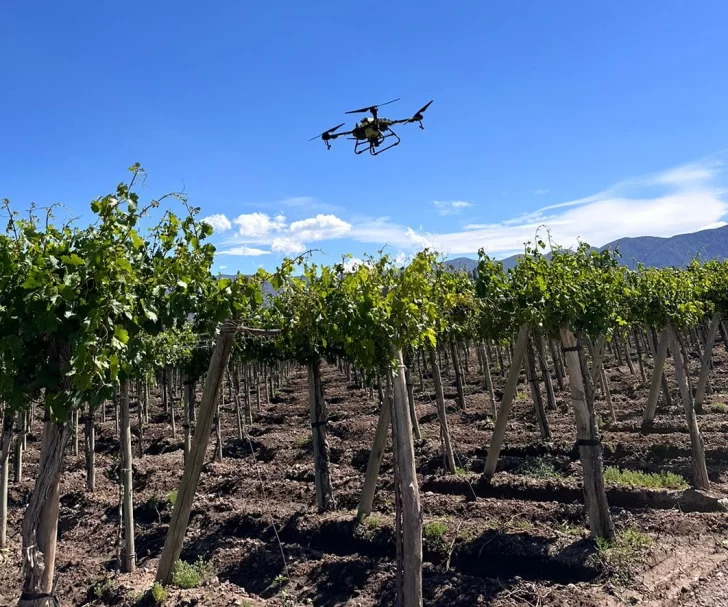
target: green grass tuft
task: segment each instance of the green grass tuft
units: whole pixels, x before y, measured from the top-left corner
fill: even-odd
[[[151,589],[151,595],[155,605],[161,605],[167,597],[169,591],[163,586],[159,582],[155,581]]]
[[[725,413],[726,411],[726,405],[723,403],[716,403],[712,405],[711,410],[714,413]]]
[[[607,467],[604,472],[605,481],[621,485],[660,489],[686,489],[689,485],[682,476],[669,472],[663,471],[658,474],[625,469],[621,470],[615,467]]]
[[[423,537],[427,540],[434,542],[440,541],[448,530],[447,525],[441,521],[433,521],[424,525],[423,530]]]
[[[605,571],[618,583],[627,584],[631,580],[633,571],[638,564],[643,561],[653,544],[653,540],[647,535],[635,527],[631,527],[619,532],[611,542],[597,537],[597,556]]]
[[[186,589],[198,587],[213,575],[213,565],[199,557],[197,561],[193,564],[186,563],[185,561],[180,560],[175,563],[172,575],[172,580],[174,585],[181,588]]]
[[[295,439],[295,446],[300,449],[305,449],[312,445],[312,436],[309,435],[304,437],[299,437]]]
[[[553,464],[539,457],[537,460],[529,464],[525,469],[526,474],[537,478],[546,479],[560,479],[565,478],[563,474],[554,468]]]

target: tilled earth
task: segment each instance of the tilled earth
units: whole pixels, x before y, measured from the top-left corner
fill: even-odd
[[[439,427],[431,382],[421,391],[415,378],[416,411],[423,437],[415,445],[425,525],[424,597],[426,606],[475,605],[606,606],[628,604],[720,607],[728,604],[728,519],[720,500],[728,495],[728,358],[724,344],[717,344],[712,379],[713,391],[698,419],[705,443],[712,494],[608,485],[609,502],[621,537],[651,540],[645,548],[601,550],[588,538],[580,482],[580,469],[568,391],[556,391],[557,408],[548,412],[552,441],[541,441],[527,383],[520,383],[496,477],[488,486],[479,481],[493,427],[488,397],[475,366],[466,377],[467,408],[457,409],[452,378],[445,378],[448,416],[459,474],[443,475]],[[394,558],[392,453],[385,453],[372,516],[358,524],[355,515],[378,414],[378,404],[365,392],[352,387],[336,368],[324,366],[323,377],[330,421],[328,428],[336,511],[322,516],[316,510],[305,371],[294,372],[273,400],[254,413],[254,422],[239,441],[232,405],[222,407],[223,461],[214,463],[214,434],[194,504],[182,558],[189,562],[202,558],[211,561],[215,575],[202,587],[190,590],[170,589],[165,605],[343,605],[367,607],[393,605],[396,564]],[[151,586],[172,510],[170,503],[183,469],[181,427],[175,439],[156,393],[151,426],[145,430],[145,456],[134,461],[137,573],[116,574],[119,490],[116,479],[118,443],[111,408],[108,422],[98,425],[97,492],[86,494],[82,435],[78,456],[69,451],[62,483],[56,590],[62,605],[132,605]],[[661,398],[654,430],[641,434],[641,418],[649,385],[610,358],[606,361],[617,421],[613,422],[605,401],[596,401],[604,437],[604,465],[650,472],[670,471],[690,479],[690,441],[671,367],[667,369],[674,402],[668,409]],[[29,435],[22,482],[10,487],[9,550],[0,563],[0,606],[14,604],[20,588],[19,523],[36,473],[41,424],[36,420]],[[497,398],[505,379],[494,371]],[[647,378],[651,373],[651,360],[646,361]]]

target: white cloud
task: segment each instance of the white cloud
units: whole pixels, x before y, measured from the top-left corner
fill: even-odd
[[[284,216],[279,214],[273,220],[268,214],[257,212],[247,214],[241,214],[232,221],[238,226],[238,232],[240,236],[258,238],[266,236],[270,233],[283,230],[286,226]]]
[[[543,195],[547,194],[550,190],[548,189],[538,189],[533,192],[537,195]]]
[[[422,248],[432,247],[432,244],[427,238],[416,232],[408,226],[405,233],[407,238],[410,242],[415,244]]]
[[[283,215],[272,216],[261,212],[240,215],[233,222],[239,230],[224,243],[229,248],[219,253],[230,255],[296,254],[305,251],[312,242],[344,238],[357,242],[395,247],[402,259],[423,248],[435,249],[444,255],[476,253],[482,247],[491,255],[502,256],[522,251],[525,241],[533,242],[538,230],[544,238],[548,228],[554,243],[571,248],[581,239],[597,247],[622,237],[667,236],[725,225],[728,218],[728,189],[721,189],[721,163],[699,162],[621,181],[598,193],[544,207],[493,223],[469,223],[454,231],[432,232],[393,221],[390,217],[370,217],[354,216],[344,219],[334,214],[320,214],[288,223]],[[437,213],[451,215],[473,206],[469,201],[433,201]],[[292,199],[290,205],[306,209],[307,198]]]
[[[401,267],[409,263],[412,259],[414,255],[407,255],[404,251],[399,251],[394,258],[394,263],[397,267]]]
[[[393,223],[387,216],[374,219],[364,219],[353,223],[352,231],[347,235],[357,242],[384,244],[406,250],[418,250],[428,246],[429,242],[425,236],[408,226],[403,226]]]
[[[436,212],[440,215],[453,215],[458,213],[464,209],[474,205],[470,202],[458,200],[452,201],[439,201],[437,200],[432,202],[436,208]]]
[[[227,268],[228,267],[224,265],[220,265],[222,266],[219,266],[219,270],[223,270]]]
[[[306,250],[306,246],[301,241],[291,238],[282,237],[284,238],[276,238],[271,242],[271,249],[275,252],[280,253],[285,255],[302,253]]]
[[[363,261],[363,260],[356,257],[351,257],[343,262],[344,272],[350,273],[355,271],[359,267],[364,266],[371,267],[371,263]]]
[[[274,217],[262,212],[256,212],[240,215],[232,221],[239,228],[235,235],[225,240],[223,244],[229,247],[228,251],[234,251],[238,254],[260,254],[272,252],[288,255],[306,251],[307,242],[313,242],[340,238],[348,234],[352,229],[352,225],[333,214],[322,214],[289,223],[288,224],[284,215],[279,214]],[[251,245],[267,245],[271,251],[251,247]],[[233,254],[223,250],[220,254]]]
[[[268,254],[271,252],[262,249],[245,246],[239,246],[228,249],[216,251],[216,254],[220,255],[243,256],[255,256]]]
[[[298,221],[291,223],[288,230],[290,234],[295,236],[298,240],[317,241],[339,238],[351,231],[352,225],[336,216],[331,214],[327,215],[319,214],[314,217]]]
[[[207,223],[213,227],[214,231],[218,233],[228,231],[233,227],[229,219],[223,214],[214,214],[209,216],[202,219],[203,222]]]
[[[649,235],[667,237],[711,227],[719,227],[728,213],[727,190],[711,184],[719,174],[716,168],[705,165],[689,165],[660,173],[622,181],[602,192],[575,200],[548,206],[515,218],[496,223],[467,224],[461,231],[439,233],[416,231],[409,227],[395,224],[384,217],[353,228],[351,237],[362,242],[387,243],[410,251],[427,247],[435,249],[446,255],[476,253],[481,247],[493,255],[504,255],[522,251],[525,241],[533,242],[538,230],[544,238],[548,228],[554,242],[562,246],[574,247],[580,239],[594,246],[601,246],[619,238]],[[651,197],[643,194],[647,186],[654,188],[655,184],[662,184],[661,192],[652,192]]]
[[[659,173],[654,178],[654,182],[660,184],[666,184],[676,186],[684,186],[704,182],[710,180],[714,175],[714,170],[706,166],[698,164],[685,165]]]

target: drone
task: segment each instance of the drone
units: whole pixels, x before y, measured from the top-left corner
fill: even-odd
[[[393,125],[418,122],[420,129],[424,129],[422,122],[424,113],[434,100],[430,101],[409,118],[392,120],[378,117],[378,111],[380,107],[399,101],[399,98],[388,102],[345,112],[347,114],[365,113],[369,112],[372,116],[364,117],[360,122],[356,123],[352,130],[343,132],[335,132],[345,124],[344,122],[310,139],[309,141],[321,138],[329,150],[331,146],[330,141],[343,136],[351,135],[348,139],[355,141],[354,154],[362,154],[368,150],[371,155],[377,155],[399,144],[401,138],[391,129]],[[386,143],[385,147],[380,147]]]

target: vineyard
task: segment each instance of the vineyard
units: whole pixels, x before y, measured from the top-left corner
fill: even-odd
[[[473,275],[450,269],[434,251],[422,250],[401,267],[386,255],[316,266],[307,254],[285,261],[275,272],[225,278],[211,274],[215,248],[207,240],[213,232],[183,195],[174,193],[142,204],[134,189],[147,175],[135,164],[128,182],[90,203],[94,221],[86,226],[56,222],[53,209],[20,214],[4,200],[7,228],[0,238],[0,604],[42,607],[53,605],[404,605],[719,605],[720,587],[693,596],[700,581],[713,574],[728,575],[728,333],[728,262],[695,262],[685,269],[625,268],[616,253],[581,245],[573,252],[535,238],[513,270],[481,253]]]

